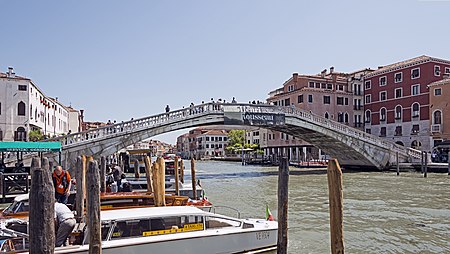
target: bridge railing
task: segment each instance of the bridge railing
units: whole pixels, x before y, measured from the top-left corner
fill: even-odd
[[[197,117],[200,115],[212,113],[218,113],[223,112],[222,104],[218,103],[206,103],[200,105],[192,106],[191,107],[151,116],[114,124],[107,125],[102,127],[68,135],[44,140],[49,141],[61,142],[63,146],[67,146],[97,140],[103,139],[130,133],[151,127],[154,127],[171,122]]]
[[[365,132],[334,121],[326,118],[298,108],[292,107],[288,107],[265,105],[247,105],[241,105],[241,111],[244,112],[276,113],[281,113],[293,115],[303,120],[322,126],[324,126],[330,129],[359,139],[363,139],[368,142],[400,153],[406,155],[406,149],[401,147],[395,143],[382,139],[371,134]]]

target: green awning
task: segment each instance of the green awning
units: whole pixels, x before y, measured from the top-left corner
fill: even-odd
[[[57,142],[0,142],[0,152],[61,152],[61,143]]]

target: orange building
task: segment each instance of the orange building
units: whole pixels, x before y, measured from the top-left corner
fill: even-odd
[[[430,123],[430,131],[433,143],[433,147],[444,141],[450,140],[450,86],[450,79],[447,74],[447,78],[436,82],[431,83],[428,87],[429,91],[430,100],[429,115],[431,116]]]

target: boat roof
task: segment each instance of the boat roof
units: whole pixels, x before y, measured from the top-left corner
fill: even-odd
[[[116,220],[137,219],[140,218],[159,217],[178,216],[203,215],[207,213],[195,207],[189,206],[168,206],[164,207],[149,207],[141,208],[121,209],[115,210],[101,211],[101,218],[103,221]]]

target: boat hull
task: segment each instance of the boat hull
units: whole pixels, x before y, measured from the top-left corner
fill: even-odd
[[[272,247],[277,245],[277,229],[270,229],[266,230],[262,230],[230,233],[222,232],[218,229],[217,234],[211,235],[198,235],[194,236],[195,234],[186,235],[181,238],[177,234],[177,237],[170,239],[163,237],[157,240],[155,236],[149,237],[144,237],[137,239],[127,239],[104,242],[103,244],[102,253],[107,254],[121,254],[125,253],[136,254],[153,253],[164,254],[181,253],[188,254],[192,253],[199,254],[203,253],[208,254],[217,253],[240,253]],[[88,246],[82,246],[77,249],[72,248],[55,250],[55,253],[88,253]]]

